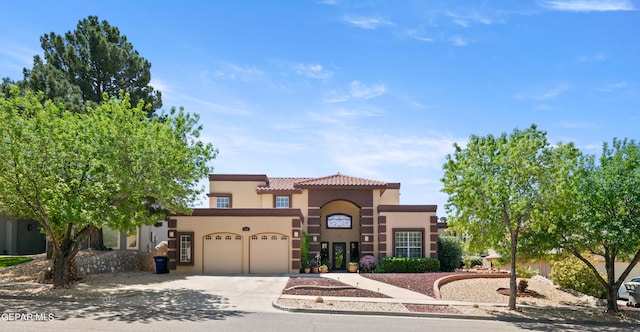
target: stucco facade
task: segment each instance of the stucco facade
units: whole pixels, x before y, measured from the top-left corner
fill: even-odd
[[[379,257],[391,256],[414,257],[437,257],[437,221],[435,205],[400,205],[400,183],[388,183],[338,174],[320,178],[270,178],[265,175],[237,174],[210,174],[209,208],[194,209],[191,215],[177,215],[168,217],[169,257],[169,268],[179,273],[202,274],[298,273],[304,262],[320,253],[326,265],[335,270],[346,269],[346,262],[355,259],[353,248],[357,248],[358,256],[369,254]],[[301,257],[301,240],[304,231],[309,237],[309,257]]]

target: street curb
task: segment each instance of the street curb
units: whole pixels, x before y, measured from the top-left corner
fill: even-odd
[[[361,311],[347,310],[325,309],[304,308],[296,307],[289,307],[278,304],[277,300],[272,302],[272,306],[277,309],[282,311],[296,313],[307,313],[330,314],[360,315],[373,316],[387,316],[410,317],[435,318],[465,319],[478,320],[495,320],[494,317],[471,315],[454,314],[432,313],[408,312],[382,311]]]
[[[564,320],[542,319],[534,319],[523,317],[500,317],[462,314],[433,313],[411,312],[375,311],[361,311],[311,308],[289,307],[278,304],[277,300],[273,300],[271,305],[276,309],[287,312],[296,313],[336,314],[350,315],[373,316],[407,317],[422,318],[458,319],[487,321],[498,321],[510,323],[528,323],[551,324],[583,325],[594,326],[611,326],[611,322],[595,321],[576,321]],[[615,327],[626,327],[637,328],[637,325],[633,323],[621,322],[615,324]]]

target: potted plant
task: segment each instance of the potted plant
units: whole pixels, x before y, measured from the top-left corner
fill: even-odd
[[[318,273],[318,268],[317,264],[315,260],[311,260],[309,263],[310,269],[312,274],[313,273]]]
[[[350,251],[350,261],[347,268],[349,272],[353,273],[358,272],[359,268],[359,251],[357,247],[352,244]]]
[[[326,264],[323,264],[318,268],[320,273],[325,273],[329,272],[328,267]]]
[[[302,260],[302,266],[304,273],[310,273],[311,269],[308,261],[304,260]]]

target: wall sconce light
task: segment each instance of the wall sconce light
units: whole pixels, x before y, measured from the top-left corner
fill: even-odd
[[[168,237],[171,238],[175,237],[175,235],[174,231],[169,231]]]
[[[364,239],[365,237],[364,241],[367,242],[369,241],[369,236],[365,236]]]
[[[318,237],[317,236],[313,236],[313,242],[317,242],[318,241]]]
[[[299,237],[299,232],[298,231],[294,231],[294,236],[295,238]]]

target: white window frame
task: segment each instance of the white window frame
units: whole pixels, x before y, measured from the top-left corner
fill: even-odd
[[[216,197],[216,208],[230,208],[231,206],[231,198],[228,196],[218,196],[220,197]]]
[[[290,196],[275,196],[275,208],[289,208],[291,207],[290,203]],[[282,204],[285,202],[286,202],[286,204]]]
[[[394,256],[397,257],[420,258],[424,257],[424,232],[421,230],[394,230]],[[419,249],[419,256],[411,256],[411,249],[415,249]],[[419,244],[415,242],[418,240]]]

